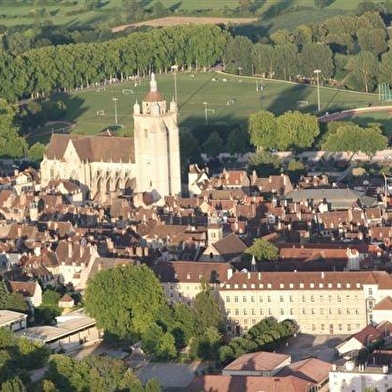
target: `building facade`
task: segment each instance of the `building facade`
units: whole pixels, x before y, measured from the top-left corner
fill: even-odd
[[[343,334],[352,334],[360,330],[373,321],[373,309],[376,304],[392,293],[392,278],[385,272],[295,272],[291,273],[265,272],[237,272],[219,288],[221,301],[224,305],[226,314],[228,331],[233,335],[241,334],[265,317],[274,317],[280,321],[287,319],[295,321],[303,333],[336,335]]]
[[[136,101],[133,109],[134,125],[134,138],[118,137],[113,136],[109,133],[96,136],[86,136],[66,134],[53,134],[41,164],[41,181],[43,186],[47,186],[51,180],[71,180],[83,187],[87,197],[93,199],[112,192],[126,193],[135,192],[149,192],[157,194],[156,200],[162,200],[165,195],[178,195],[181,191],[180,162],[179,131],[177,121],[178,111],[176,102],[172,101],[168,111],[166,107],[166,101],[158,91],[154,73],[151,74],[150,89],[140,106]]]

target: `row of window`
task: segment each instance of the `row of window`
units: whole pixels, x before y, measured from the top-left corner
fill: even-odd
[[[302,302],[323,302],[325,301],[330,303],[333,302],[342,302],[342,298],[346,301],[350,301],[352,298],[354,301],[358,301],[358,296],[356,295],[353,296],[347,295],[343,297],[339,295],[335,296],[331,295],[317,295],[319,296],[313,295],[308,296],[302,295]],[[235,303],[241,302],[245,303],[248,302],[248,298],[249,298],[249,302],[253,303],[257,301],[257,296],[252,295],[251,297],[245,296],[234,296],[233,299]],[[284,302],[293,302],[293,295],[279,295],[279,302],[283,303]],[[260,295],[258,298],[259,302],[272,302],[272,296],[269,295],[265,296]],[[226,295],[226,303],[231,303],[231,297]]]
[[[242,284],[226,284],[224,288],[229,289],[233,288],[236,289],[242,288],[243,289],[249,289],[247,288],[254,289],[258,288],[261,289],[294,289],[296,288],[305,289],[305,283],[295,283],[297,284],[291,283],[287,284],[281,283],[277,285],[270,283],[263,284],[262,282],[257,284],[253,283],[250,284],[244,283]],[[339,283],[333,284],[335,283],[309,283],[311,284],[306,284],[307,288],[312,288],[310,289],[319,288],[330,288],[328,289],[336,288],[340,288],[353,289],[351,288],[361,289],[361,283],[356,283],[355,285],[350,283],[344,283],[346,284]]]
[[[359,315],[360,313],[359,309],[348,309],[350,308],[345,309],[337,308],[338,309],[332,308],[326,309],[322,308],[318,309],[312,308],[310,309],[302,308],[301,315],[327,315],[325,314],[331,315],[335,314],[340,315]],[[240,309],[236,308],[234,311],[234,315],[239,316],[240,314],[245,315],[251,314],[252,315],[260,314],[261,315],[271,315],[275,314],[276,309],[270,309],[272,308],[265,309],[261,308],[257,310],[258,309],[246,309],[248,308]],[[280,315],[293,315],[293,308],[286,309],[280,308]],[[231,315],[231,309],[227,309],[226,312],[227,315]]]

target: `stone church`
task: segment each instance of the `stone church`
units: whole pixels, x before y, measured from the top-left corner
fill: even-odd
[[[169,103],[171,107],[167,108],[165,98],[158,92],[155,74],[151,73],[150,90],[144,98],[141,106],[137,101],[133,107],[134,129],[134,138],[129,138],[112,136],[110,133],[93,136],[88,136],[65,134],[53,134],[44,154],[44,158],[41,164],[41,182],[44,187],[52,180],[70,180],[75,182],[85,189],[87,198],[97,200],[112,193],[140,193],[149,192],[154,196],[154,200],[162,199],[167,195],[178,195],[181,191],[179,131],[177,120],[178,114],[177,104],[174,100]]]

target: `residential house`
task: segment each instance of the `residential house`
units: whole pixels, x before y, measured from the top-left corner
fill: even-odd
[[[9,285],[11,289],[11,292],[15,292],[21,294],[27,301],[31,309],[40,306],[42,302],[42,289],[40,285],[37,281],[9,281]]]
[[[205,250],[199,259],[201,261],[229,262],[239,261],[245,250],[247,246],[236,234],[232,233],[214,242],[210,242]]]

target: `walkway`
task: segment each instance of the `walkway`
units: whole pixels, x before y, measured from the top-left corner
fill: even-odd
[[[360,114],[363,114],[375,112],[385,112],[391,114],[392,114],[392,106],[370,106],[372,107],[359,108],[347,110],[330,114],[327,113],[317,119],[321,122],[325,122],[336,121],[345,118]]]

